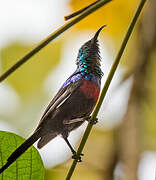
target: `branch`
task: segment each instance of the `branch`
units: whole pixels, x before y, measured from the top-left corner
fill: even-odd
[[[101,0],[96,0],[98,1],[94,2],[91,4],[73,13],[69,15],[64,17],[64,18],[66,21],[80,14],[90,7],[97,3],[97,2]]]
[[[5,72],[0,76],[0,82],[2,82],[4,80],[18,68],[27,61],[34,55],[37,53],[44,47],[61,34],[71,27],[75,24],[77,23],[95,11],[103,6],[109,2],[113,1],[111,0],[101,0],[92,6],[88,8],[81,14],[76,18],[68,22],[62,26],[52,33],[45,39],[39,43],[36,47],[29,52],[19,60],[11,67]]]
[[[91,131],[93,124],[94,120],[96,117],[98,113],[103,101],[108,89],[112,79],[119,64],[120,60],[121,57],[123,53],[129,39],[133,29],[140,14],[143,8],[146,1],[147,0],[140,0],[140,2],[132,20],[129,26],[126,34],[120,48],[113,64],[106,81],[100,96],[90,120],[92,122],[90,123],[89,123],[82,138],[80,145],[77,152],[77,157],[79,157],[82,152],[83,149],[85,145]],[[77,159],[75,159],[72,164],[66,177],[66,180],[70,180],[76,167],[77,163]]]

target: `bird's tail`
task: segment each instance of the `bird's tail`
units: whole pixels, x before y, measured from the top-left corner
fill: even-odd
[[[36,131],[35,132],[35,133],[31,136],[22,144],[11,154],[7,160],[6,164],[0,168],[0,174],[6,169],[15,161],[16,161],[16,159],[20,156],[35,142],[40,138],[40,129]]]

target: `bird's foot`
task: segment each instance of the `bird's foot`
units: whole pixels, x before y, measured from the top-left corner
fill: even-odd
[[[95,119],[91,120],[91,116],[88,116],[84,118],[86,119],[84,120],[89,121],[87,122],[93,125],[97,124],[98,122],[98,118],[93,118]]]
[[[85,156],[84,155],[82,152],[80,155],[75,154],[77,153],[75,152],[72,157],[72,159],[76,159],[78,163],[79,162],[82,162],[81,156]]]

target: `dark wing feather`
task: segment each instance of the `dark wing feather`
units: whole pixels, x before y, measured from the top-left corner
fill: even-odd
[[[71,83],[58,91],[58,92],[52,100],[46,109],[42,117],[36,130],[39,128],[43,121],[47,118],[50,113],[54,112],[56,108],[62,104],[65,100],[69,98],[74,91],[81,85],[82,80],[77,80],[79,81],[76,81],[72,83]]]
[[[52,100],[51,101],[46,109],[43,114],[41,118],[41,121],[43,119],[49,110],[53,105],[62,95],[66,90],[68,86],[65,87],[59,90]]]

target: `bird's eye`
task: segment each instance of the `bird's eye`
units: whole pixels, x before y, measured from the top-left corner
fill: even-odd
[[[84,46],[84,50],[88,49],[87,48],[87,46]]]

